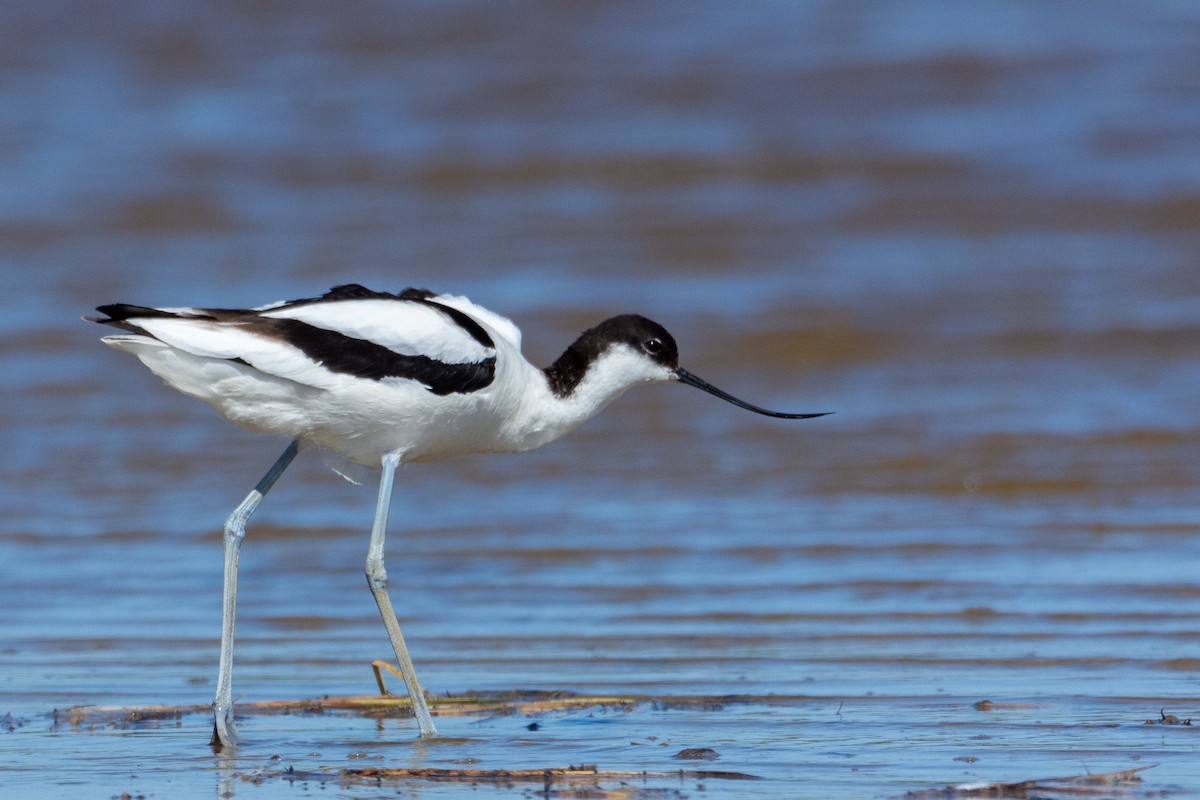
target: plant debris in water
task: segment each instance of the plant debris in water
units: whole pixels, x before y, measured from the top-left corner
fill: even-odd
[[[278,779],[319,783],[336,782],[340,785],[376,785],[417,781],[507,785],[535,783],[548,787],[555,784],[576,785],[597,785],[601,782],[676,779],[713,780],[759,780],[759,776],[729,771],[696,771],[682,770],[674,772],[618,771],[601,770],[594,763],[561,768],[519,769],[514,770],[490,769],[398,768],[373,767],[365,768],[345,768],[335,771],[303,771],[291,769],[262,771],[241,776],[244,780],[257,784]]]
[[[1192,726],[1192,718],[1183,719],[1175,715],[1169,715],[1165,713],[1165,709],[1160,709],[1160,719],[1146,719],[1144,724],[1151,725]]]
[[[1011,798],[1019,800],[1023,798],[1047,798],[1057,796],[1082,797],[1113,797],[1113,790],[1140,784],[1142,779],[1137,774],[1155,765],[1150,765],[1132,769],[1114,772],[1039,779],[1008,783],[964,784],[926,790],[907,792],[904,800],[957,800],[969,798]]]
[[[720,758],[719,754],[715,749],[704,747],[702,748],[686,748],[675,755],[675,758],[682,760],[716,760]]]
[[[768,697],[732,696],[712,697],[697,696],[659,697],[635,695],[577,695],[569,692],[522,690],[518,691],[468,693],[460,695],[428,696],[428,702],[437,715],[442,717],[484,715],[528,716],[565,711],[579,711],[597,707],[628,711],[643,705],[659,708],[722,710],[726,704],[741,702],[784,704],[797,701],[803,698],[775,695]],[[237,713],[242,716],[282,714],[322,715],[328,713],[341,713],[366,717],[403,717],[413,715],[407,696],[383,695],[328,696],[313,699],[246,702],[237,704]],[[187,715],[211,713],[211,705],[168,706],[78,706],[54,710],[54,726],[76,729],[103,726],[124,729],[155,726],[164,721],[177,722]]]

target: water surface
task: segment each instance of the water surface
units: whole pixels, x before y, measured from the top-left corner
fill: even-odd
[[[1153,766],[1125,796],[1200,795],[1197,727],[1144,724],[1162,712],[1200,721],[1200,429],[1196,426],[1200,380],[1200,14],[1188,2],[1019,4],[969,9],[957,3],[686,3],[309,5],[140,3],[127,0],[97,10],[81,3],[12,4],[0,12],[0,256],[0,404],[0,716],[0,781],[22,796],[295,797],[318,786],[252,775],[371,765],[529,769],[594,763],[607,770],[675,772],[684,747],[713,747],[721,758],[703,766],[764,777],[756,782],[650,782],[637,791],[737,797],[888,797],[958,782],[1018,780]],[[53,712],[73,706],[203,705],[212,695],[219,629],[220,523],[285,445],[235,429],[96,341],[101,331],[77,320],[100,302],[244,306],[315,294],[343,282],[459,292],[519,321],[531,361],[548,364],[584,326],[626,310],[650,315],[676,334],[687,368],[755,403],[837,415],[796,424],[755,417],[678,386],[634,391],[566,440],[529,454],[470,458],[403,470],[397,486],[388,561],[396,603],[423,682],[435,694],[523,689],[668,698],[740,696],[738,702],[591,708],[529,717],[443,717],[444,742],[414,743],[412,721],[339,715],[247,716],[237,756],[214,758],[202,713],[159,724],[70,726]],[[259,510],[243,552],[235,692],[247,702],[372,693],[371,660],[387,656],[387,641],[361,577],[375,488],[344,483],[306,452]],[[329,782],[330,796],[460,796],[464,786],[410,783],[374,791]],[[537,792],[542,788],[478,787],[475,794]]]

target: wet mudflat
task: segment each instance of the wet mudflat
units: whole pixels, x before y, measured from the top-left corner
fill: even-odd
[[[0,436],[0,783],[17,797],[328,797],[932,797],[949,785],[996,784],[1006,796],[1200,796],[1200,103],[1197,11],[1182,3],[1021,5],[964,11],[957,5],[767,3],[745,12],[710,3],[484,8],[418,4],[344,12],[246,2],[214,7],[114,2],[103,16],[74,3],[5,8],[0,26],[3,178],[0,182]],[[540,451],[407,467],[397,482],[388,564],[396,607],[444,737],[420,743],[402,706],[336,703],[378,694],[371,666],[389,647],[361,575],[375,488],[346,483],[305,452],[255,516],[243,551],[235,677],[244,746],[221,756],[207,748],[219,629],[220,523],[285,445],[236,430],[98,342],[99,330],[77,320],[98,303],[255,305],[352,281],[395,291],[409,284],[465,294],[519,322],[532,361],[548,364],[580,329],[617,312],[640,311],[673,331],[688,369],[756,403],[837,415],[795,424],[756,418],[681,386],[635,390],[573,435]]]

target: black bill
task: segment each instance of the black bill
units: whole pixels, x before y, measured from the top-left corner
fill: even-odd
[[[803,419],[824,416],[833,412],[807,413],[786,413],[768,410],[739,399],[717,388],[682,368],[675,369],[675,374],[682,383],[695,387],[733,404],[756,413],[776,418],[793,419]]]

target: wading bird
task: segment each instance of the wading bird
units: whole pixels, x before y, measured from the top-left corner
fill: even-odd
[[[102,338],[105,344],[132,353],[174,389],[212,405],[221,416],[248,429],[288,436],[291,444],[225,522],[222,631],[212,744],[220,748],[236,744],[231,683],[238,557],[248,518],[304,445],[321,445],[356,464],[383,469],[366,563],[367,580],[394,649],[422,738],[437,734],[388,594],[384,555],[385,533],[395,470],[402,463],[430,461],[465,453],[526,451],[555,440],[583,423],[635,384],[679,381],[761,415],[792,419],[820,416],[769,411],[727,394],[680,367],[675,339],[660,325],[639,315],[615,316],[586,331],[550,366],[538,370],[521,355],[521,333],[511,321],[462,297],[409,288],[399,293],[376,292],[357,285],[342,285],[316,298],[277,303],[253,309],[151,308],[117,303],[96,308],[106,316],[84,318],[125,331]]]

